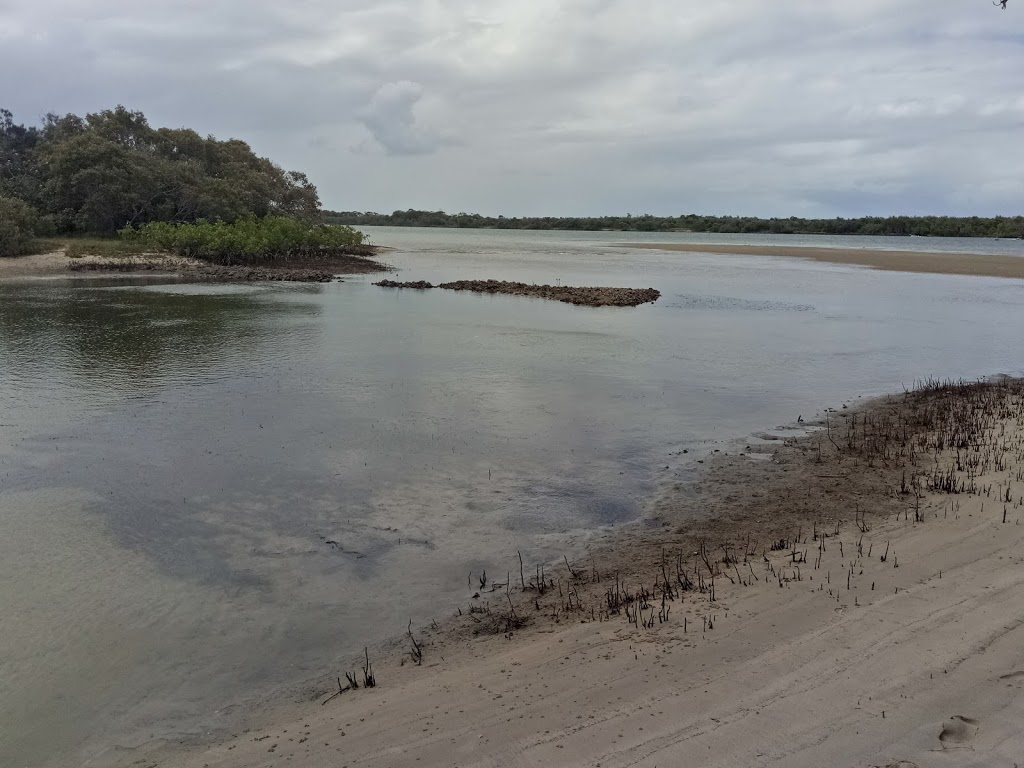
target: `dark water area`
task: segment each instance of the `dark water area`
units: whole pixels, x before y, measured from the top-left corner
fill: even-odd
[[[398,249],[386,255],[404,280],[498,279],[659,289],[659,302],[635,308],[589,308],[515,297],[379,289],[368,275],[324,285],[221,286],[165,285],[150,279],[0,281],[0,764],[77,766],[110,746],[177,734],[191,737],[228,724],[250,698],[330,671],[368,642],[450,612],[466,595],[468,571],[505,572],[517,548],[531,561],[559,557],[596,529],[638,519],[658,486],[693,474],[676,452],[699,452],[853,398],[897,390],[917,378],[1023,372],[1024,281],[903,274],[785,259],[624,250],[606,244],[641,239],[636,235],[370,229],[372,240]],[[947,250],[1024,254],[1020,243],[943,243]],[[937,241],[915,237],[864,246],[932,249]],[[782,243],[777,237],[735,241]]]

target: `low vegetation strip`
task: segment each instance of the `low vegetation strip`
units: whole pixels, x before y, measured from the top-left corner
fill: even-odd
[[[540,285],[517,282],[490,280],[479,281],[465,280],[445,283],[435,286],[426,281],[404,282],[389,280],[383,280],[373,284],[381,287],[421,289],[439,288],[450,290],[535,297],[564,302],[576,305],[597,307],[604,306],[636,306],[657,301],[661,294],[658,290],[651,288],[644,289],[605,287],[581,287]]]
[[[172,224],[164,222],[152,222],[137,228],[128,227],[118,232],[123,239],[180,256],[226,266],[251,266],[282,262],[297,262],[322,259],[334,255],[371,255],[374,249],[364,245],[364,235],[350,227],[330,225],[284,216],[268,216],[263,218],[245,217],[232,222],[200,220],[190,224]]]

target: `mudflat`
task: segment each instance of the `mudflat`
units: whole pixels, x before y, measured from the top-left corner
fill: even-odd
[[[674,243],[626,243],[621,247],[710,254],[757,255],[809,259],[814,261],[864,266],[880,270],[921,273],[998,277],[1024,279],[1024,258],[1005,255],[910,251],[852,248],[831,248],[807,246],[732,245]]]

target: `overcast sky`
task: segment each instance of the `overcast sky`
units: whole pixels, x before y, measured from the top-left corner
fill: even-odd
[[[26,123],[49,111],[85,113],[117,105],[143,110],[153,125],[184,126],[222,138],[240,137],[284,167],[308,172],[328,209],[389,211],[411,207],[512,215],[692,212],[814,216],[904,213],[1020,214],[1024,207],[1024,0],[1011,0],[1005,12],[985,0],[282,0],[0,0],[0,102]]]

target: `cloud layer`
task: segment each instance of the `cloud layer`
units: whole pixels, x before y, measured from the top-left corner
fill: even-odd
[[[512,215],[693,212],[771,215],[851,215],[899,213],[1013,214],[1024,209],[1024,157],[1019,148],[1024,112],[1024,5],[1002,12],[985,0],[738,0],[303,0],[286,5],[259,0],[150,4],[108,0],[0,0],[0,103],[27,122],[48,111],[90,112],[120,103],[145,111],[155,125],[189,126],[222,138],[238,136],[287,167],[309,172],[328,208],[386,211],[411,207]]]

